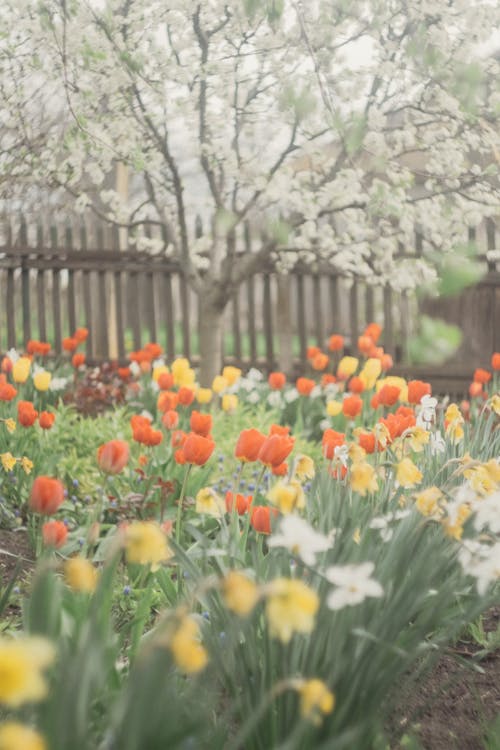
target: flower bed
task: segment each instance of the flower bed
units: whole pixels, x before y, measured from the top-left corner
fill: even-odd
[[[428,384],[389,376],[391,358],[376,346],[380,330],[372,323],[359,340],[360,357],[342,356],[343,337],[331,336],[328,353],[310,348],[311,371],[289,385],[282,373],[241,372],[228,366],[209,389],[197,386],[195,372],[183,357],[167,364],[155,343],[131,355],[131,367],[90,373],[76,351],[86,334],[81,328],[66,347],[72,359],[50,370],[39,342],[30,342],[25,357],[11,351],[3,361],[0,389],[1,526],[29,535],[37,563],[32,579],[21,594],[5,579],[1,607],[22,599],[22,624],[8,614],[0,644],[0,748],[148,750],[155,748],[369,748],[383,742],[385,722],[394,704],[394,686],[407,684],[414,668],[432,660],[498,598],[500,511],[499,353],[492,356],[492,371],[476,370],[468,401],[458,405],[433,398]],[[111,409],[93,418],[84,418],[73,405],[88,387]]]

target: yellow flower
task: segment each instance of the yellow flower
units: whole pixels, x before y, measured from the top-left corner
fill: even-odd
[[[16,639],[0,638],[0,703],[11,708],[16,708],[27,702],[39,701],[44,698],[47,693],[47,685],[41,671],[54,661],[55,655],[55,650],[52,644],[45,638],[34,636],[32,637],[23,637]]]
[[[39,371],[34,374],[33,378],[33,382],[35,387],[38,391],[44,392],[48,390],[52,377],[50,372],[44,371]]]
[[[179,376],[187,370],[190,369],[190,364],[188,358],[178,358],[173,361],[171,368],[174,377],[174,381]]]
[[[300,481],[303,481],[311,479],[315,476],[315,469],[314,462],[312,458],[306,455],[299,455],[296,462],[294,470],[294,477]]]
[[[382,449],[386,448],[391,439],[390,433],[388,429],[384,424],[380,423],[376,423],[373,428],[373,432],[377,441],[381,445]]]
[[[425,516],[434,516],[443,513],[438,503],[443,497],[441,490],[435,486],[431,486],[415,495],[415,504],[418,511]]]
[[[458,405],[455,403],[451,403],[447,408],[445,412],[445,420],[449,422],[456,420],[463,422],[463,416],[460,411]]]
[[[189,617],[184,617],[170,639],[169,646],[176,664],[179,669],[188,674],[199,672],[206,666],[208,659],[207,651],[199,641],[199,629],[197,624],[193,618]]]
[[[381,361],[377,358],[368,358],[359,375],[364,385],[365,389],[369,390],[373,388],[381,372]]]
[[[350,485],[353,491],[359,492],[363,497],[369,492],[376,492],[378,488],[377,478],[374,468],[366,461],[353,463],[350,473]]]
[[[498,394],[494,394],[490,400],[490,405],[496,415],[500,416],[500,395]]]
[[[155,367],[154,366],[152,374],[152,378],[154,382],[158,382],[159,378],[163,373],[168,374],[169,372],[169,368],[165,365],[159,365]]]
[[[229,610],[241,617],[245,617],[250,613],[257,603],[260,597],[258,586],[249,578],[243,574],[236,571],[230,571],[222,583],[222,590],[225,603]]]
[[[284,643],[288,643],[294,632],[309,633],[314,629],[314,619],[319,607],[319,598],[315,592],[299,580],[294,579],[278,578],[270,583],[268,589],[268,598],[266,604],[266,614],[269,624],[271,635],[277,637]]]
[[[327,402],[326,407],[326,412],[328,416],[332,417],[336,416],[342,412],[342,404],[338,401],[332,400]]]
[[[23,456],[21,460],[21,465],[25,473],[29,475],[30,474],[32,470],[34,465],[32,461],[27,457]]]
[[[11,418],[6,418],[8,419],[3,420],[5,424],[7,431],[11,434],[15,432],[16,428],[16,424],[15,420]]]
[[[274,505],[278,507],[281,513],[288,514],[294,511],[305,507],[305,496],[302,487],[298,481],[294,480],[288,483],[279,482],[272,487],[268,494],[268,498]]]
[[[165,535],[157,523],[150,521],[134,521],[125,529],[125,554],[127,562],[143,565],[150,565],[153,572],[159,569],[160,563],[169,559],[173,554],[167,544]]]
[[[12,471],[16,464],[18,460],[9,452],[5,452],[7,453],[0,454],[0,460],[5,471]]]
[[[401,487],[406,488],[412,487],[421,482],[423,476],[417,467],[411,460],[410,458],[405,458],[397,464],[396,477],[398,483]]]
[[[222,377],[228,382],[230,386],[235,384],[240,378],[242,374],[242,370],[233,366],[227,366],[223,368]]]
[[[338,365],[337,371],[337,375],[342,379],[346,379],[355,373],[358,367],[359,361],[357,358],[350,356],[344,356],[340,361]]]
[[[199,404],[206,404],[210,402],[213,394],[211,388],[205,388],[199,387],[196,393],[196,399]]]
[[[206,487],[199,490],[196,496],[196,504],[195,509],[197,513],[209,515],[216,517],[221,517],[224,509],[224,504],[222,499],[211,487]]]
[[[90,561],[81,557],[73,557],[64,562],[64,577],[68,586],[76,592],[93,593],[97,585],[98,573]]]
[[[408,399],[408,388],[406,380],[404,378],[397,376],[388,376],[376,382],[376,392],[378,393],[384,385],[394,386],[400,389],[398,400],[401,402],[406,402]]]
[[[185,387],[195,391],[196,387],[195,381],[196,379],[196,375],[194,370],[189,368],[181,374],[177,380],[176,384],[180,387]]]
[[[420,427],[413,427],[407,434],[405,437],[407,443],[413,452],[421,452],[424,450],[424,446],[428,444],[430,439],[430,432]]]
[[[463,534],[463,525],[471,513],[470,507],[467,504],[463,503],[458,508],[453,517],[448,517],[443,520],[443,524],[446,535],[458,540],[460,540]]]
[[[332,712],[335,706],[335,697],[326,684],[322,680],[316,679],[311,679],[301,682],[298,686],[298,691],[300,698],[300,710],[301,716],[316,725],[320,725],[322,718],[322,714],[326,715]]]
[[[229,383],[227,379],[221,375],[217,375],[214,379],[212,383],[212,389],[215,393],[219,394],[223,392],[229,385]]]
[[[233,412],[237,409],[238,403],[238,397],[234,394],[224,394],[222,397],[222,409],[227,412]]]
[[[366,452],[361,446],[356,443],[350,443],[348,450],[348,455],[353,463],[358,463],[363,462],[366,456]]]
[[[486,463],[464,470],[464,477],[468,479],[474,491],[481,495],[487,495],[492,493],[498,488],[500,481],[500,466],[494,458]]]
[[[353,541],[358,545],[360,544],[361,538],[360,527],[356,528],[353,534]]]
[[[13,380],[17,383],[25,383],[29,376],[31,365],[31,360],[27,357],[20,357],[13,365],[12,370],[12,374]]]
[[[47,744],[41,735],[30,727],[21,724],[13,721],[9,721],[0,725],[0,750],[47,750]]]

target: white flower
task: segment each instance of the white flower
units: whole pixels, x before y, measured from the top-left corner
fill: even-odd
[[[14,364],[17,362],[20,357],[20,356],[16,349],[15,348],[11,348],[6,354],[6,355],[10,361]]]
[[[140,366],[137,362],[133,361],[132,361],[129,366],[132,375],[135,377],[139,376],[141,374],[141,370]]]
[[[146,418],[152,423],[154,418],[153,419],[153,415],[148,411],[144,409],[140,414],[141,417],[145,417]]]
[[[153,370],[158,367],[164,367],[166,364],[165,359],[160,357],[160,358],[155,359],[152,363],[152,366]]]
[[[324,393],[328,401],[332,399],[339,393],[340,389],[339,385],[335,383],[329,383],[324,389]]]
[[[315,399],[320,397],[324,394],[323,393],[321,386],[317,385],[315,386],[314,386],[309,395],[311,399]]]
[[[284,393],[284,398],[287,403],[291,403],[299,398],[299,394],[298,390],[294,387],[287,389]]]
[[[419,419],[426,423],[431,423],[435,421],[436,415],[435,411],[438,403],[436,398],[426,394],[421,398],[420,404]]]
[[[369,528],[380,531],[380,536],[383,542],[387,542],[392,538],[393,534],[393,530],[389,526],[389,521],[387,518],[380,516],[382,517],[376,517],[372,519],[369,525]]]
[[[348,446],[346,444],[339,446],[334,447],[334,462],[341,464],[346,468],[348,464],[348,458],[349,450]]]
[[[440,431],[438,430],[435,432],[431,432],[430,439],[430,450],[432,455],[445,452],[446,448],[446,443]]]
[[[286,516],[281,520],[278,531],[269,538],[268,543],[269,547],[285,547],[291,552],[299,557],[308,565],[313,565],[316,561],[316,555],[331,548],[333,543],[333,539],[315,531],[307,522],[294,514],[291,514]]]
[[[474,526],[478,532],[487,527],[493,533],[500,534],[500,491],[497,491],[478,503],[476,507],[477,509],[474,521]]]
[[[260,396],[257,390],[254,390],[249,393],[247,397],[247,401],[252,404],[257,404],[260,400]]]
[[[280,408],[282,405],[282,400],[281,393],[278,391],[271,391],[268,396],[267,400],[270,406],[274,407],[275,408]]]
[[[261,382],[264,378],[264,376],[262,372],[255,368],[251,368],[248,372],[246,378],[255,382]]]
[[[476,583],[478,592],[481,596],[485,594],[490,584],[500,578],[500,542],[490,546],[484,545],[481,551],[482,559],[473,561],[467,572],[478,580]]]
[[[369,562],[356,565],[332,566],[327,569],[325,574],[328,581],[339,587],[328,595],[327,601],[327,605],[330,609],[337,610],[344,608],[346,606],[351,606],[359,604],[367,597],[381,597],[383,594],[383,588],[377,581],[371,578],[374,567],[373,562]]]
[[[49,390],[54,391],[64,390],[66,387],[68,382],[67,378],[59,377],[53,377],[49,385]]]

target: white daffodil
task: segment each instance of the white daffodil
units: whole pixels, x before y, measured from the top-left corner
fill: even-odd
[[[438,402],[436,398],[427,394],[422,397],[420,403],[419,418],[424,424],[428,425],[436,420],[436,408]]]
[[[333,610],[339,610],[347,606],[353,606],[361,603],[368,597],[382,597],[383,589],[379,582],[370,577],[374,569],[374,564],[370,562],[354,565],[332,566],[327,569],[325,574],[328,581],[338,587],[328,595],[327,606]]]
[[[284,398],[287,403],[291,403],[298,399],[300,394],[299,394],[298,390],[294,387],[287,389],[284,393]]]
[[[474,525],[477,531],[480,531],[485,528],[489,529],[493,533],[500,534],[500,493],[498,490],[479,502],[476,507],[477,508],[474,521]]]
[[[446,443],[440,431],[439,430],[435,432],[431,432],[430,439],[430,450],[432,455],[445,452],[446,448]]]
[[[20,355],[15,348],[11,348],[6,354],[6,357],[14,364],[19,360],[20,356]]]
[[[307,565],[314,565],[316,561],[316,555],[331,548],[333,544],[333,539],[331,534],[329,537],[317,532],[303,519],[293,514],[289,514],[282,518],[277,533],[272,534],[268,541],[269,547],[284,547],[297,556]]]
[[[261,382],[264,378],[264,376],[262,372],[255,368],[251,368],[248,372],[246,378],[252,381],[257,382]]]
[[[274,408],[280,408],[282,405],[282,397],[280,392],[278,391],[271,391],[268,396],[267,400],[270,406]]]
[[[342,464],[342,466],[347,467],[348,463],[349,449],[346,443],[335,447],[334,452],[334,462],[338,464]]]
[[[130,371],[133,376],[136,377],[140,375],[141,374],[141,370],[140,366],[137,362],[133,361],[132,361],[129,366]]]

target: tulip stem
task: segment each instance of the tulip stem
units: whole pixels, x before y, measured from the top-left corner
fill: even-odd
[[[264,477],[264,475],[267,469],[267,465],[263,465],[263,467],[259,476],[257,480],[256,485],[254,492],[254,498],[256,501],[260,487],[260,486]]]
[[[176,542],[179,546],[180,542],[181,528],[182,510],[182,506],[186,491],[188,478],[193,464],[189,464],[185,473],[182,486],[180,495],[178,500],[178,504],[176,526]]]

